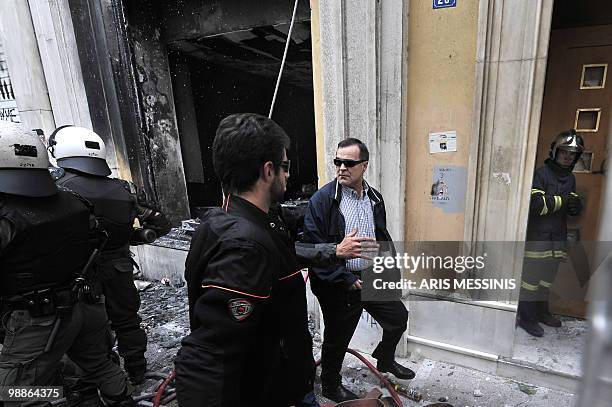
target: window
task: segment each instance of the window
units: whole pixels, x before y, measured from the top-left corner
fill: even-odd
[[[601,113],[601,108],[580,108],[582,109],[577,109],[574,127],[577,132],[597,132],[598,130]]]
[[[607,74],[607,64],[586,64],[588,65],[583,65],[580,89],[601,89],[605,87],[606,78]]]

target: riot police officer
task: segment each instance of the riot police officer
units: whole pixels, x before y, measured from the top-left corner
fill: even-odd
[[[90,381],[96,384],[109,405],[133,405],[125,375],[108,357],[107,317],[102,297],[97,294],[97,284],[91,278],[88,266],[93,258],[92,253],[97,244],[92,237],[92,226],[96,223],[85,200],[69,192],[58,190],[48,171],[49,161],[42,141],[16,124],[0,121],[0,293],[3,305],[2,322],[7,329],[0,357],[0,386],[50,385],[60,360],[65,353],[84,371]]]
[[[137,383],[142,382],[146,368],[145,354],[147,343],[146,333],[140,327],[141,318],[137,315],[140,305],[140,298],[133,282],[133,262],[129,250],[130,242],[134,243],[134,221],[137,217],[143,228],[154,231],[157,237],[167,234],[172,227],[163,214],[146,203],[139,202],[134,185],[123,180],[109,177],[111,171],[106,161],[106,149],[104,143],[97,133],[85,128],[74,126],[62,126],[54,131],[49,138],[49,151],[57,161],[59,168],[51,172],[58,185],[67,188],[80,194],[93,203],[96,217],[110,237],[99,259],[99,274],[106,300],[106,307],[112,326],[117,338],[119,355],[124,358],[124,366],[132,382]]]

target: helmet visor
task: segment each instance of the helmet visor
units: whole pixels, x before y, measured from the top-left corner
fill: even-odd
[[[563,150],[578,153],[580,153],[584,150],[579,146],[565,145],[561,145],[557,148],[560,150]]]
[[[0,169],[0,192],[9,194],[33,197],[45,197],[57,194],[57,188],[50,174],[47,169]]]
[[[104,159],[88,157],[65,157],[57,160],[58,167],[59,166],[66,169],[71,169],[90,174],[100,176],[107,176],[111,174],[111,171]]]

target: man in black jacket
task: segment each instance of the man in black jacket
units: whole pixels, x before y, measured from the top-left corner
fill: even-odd
[[[321,305],[325,326],[322,354],[322,370],[321,377],[324,396],[338,402],[358,398],[342,385],[340,371],[344,355],[364,309],[383,327],[383,338],[372,354],[378,361],[378,371],[391,373],[402,379],[412,379],[415,373],[394,361],[395,350],[406,328],[408,313],[400,298],[393,301],[362,301],[362,294],[363,278],[372,272],[372,262],[364,259],[355,259],[326,267],[315,267],[311,269],[311,286]],[[304,220],[304,241],[314,243],[337,242],[354,229],[358,229],[358,235],[374,238],[380,242],[388,242],[389,255],[395,255],[391,237],[386,227],[386,212],[381,194],[365,182],[364,175],[369,159],[367,147],[358,139],[349,138],[339,142],[335,162],[337,178],[324,186],[311,198]],[[364,284],[363,289],[372,294],[369,284]],[[396,280],[400,277],[390,270],[391,277]]]
[[[576,181],[572,171],[576,163],[584,150],[584,143],[581,136],[573,129],[561,133],[553,143],[544,165],[535,171],[532,187],[529,219],[528,223],[520,297],[518,309],[518,325],[535,337],[543,337],[544,331],[539,322],[552,327],[561,327],[561,321],[549,312],[549,291],[560,263],[567,258],[567,216],[577,216],[582,210],[581,200],[576,191]]]
[[[139,201],[134,185],[124,180],[107,177],[112,173],[106,162],[106,149],[103,140],[94,132],[86,128],[75,126],[62,126],[54,131],[49,138],[49,149],[59,168],[51,170],[57,185],[76,192],[94,204],[94,212],[101,226],[108,234],[108,240],[100,256],[98,263],[98,275],[102,283],[106,307],[111,322],[111,326],[116,335],[119,354],[124,360],[124,366],[133,384],[143,382],[146,366],[145,352],[147,345],[147,335],[140,326],[141,319],[138,315],[140,304],[140,297],[133,281],[134,262],[129,251],[130,244],[140,243],[135,240],[134,221],[137,217],[142,227],[154,232],[153,237],[161,237],[170,231],[171,225],[162,213],[144,202]]]

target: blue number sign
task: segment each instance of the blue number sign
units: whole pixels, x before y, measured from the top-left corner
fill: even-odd
[[[456,7],[457,0],[433,0],[433,9],[439,9],[443,8]]]

